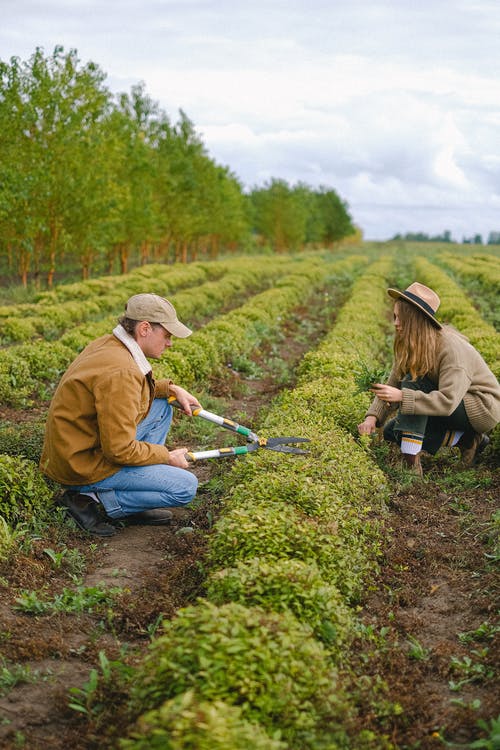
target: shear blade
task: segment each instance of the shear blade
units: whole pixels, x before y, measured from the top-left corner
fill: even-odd
[[[272,447],[286,444],[295,443],[310,442],[309,438],[293,437],[278,437],[272,438],[267,439],[267,446]]]
[[[305,455],[310,452],[304,450],[287,445],[277,445],[275,446],[267,445],[266,448],[278,452],[298,454]]]

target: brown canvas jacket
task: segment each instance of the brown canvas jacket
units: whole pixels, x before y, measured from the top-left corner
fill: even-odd
[[[126,346],[111,334],[102,337],[88,345],[71,364],[59,383],[49,408],[44,445],[40,462],[40,470],[62,485],[85,485],[112,475],[124,466],[141,466],[169,462],[169,453],[166,447],[135,440],[137,424],[148,414],[154,397],[168,397],[170,380],[161,380],[155,383],[150,374],[144,375]]]

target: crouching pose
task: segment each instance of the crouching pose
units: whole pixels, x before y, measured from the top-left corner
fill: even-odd
[[[172,407],[168,402],[168,396],[174,396],[187,414],[191,416],[190,404],[199,405],[198,400],[186,390],[166,379],[154,381],[148,358],[158,359],[171,344],[171,336],[186,338],[192,331],[179,321],[172,303],[154,294],[138,294],[128,300],[124,315],[113,332],[90,343],[76,358],[61,379],[49,408],[40,467],[43,472],[65,488],[61,503],[80,528],[99,536],[111,536],[116,528],[105,519],[126,519],[135,523],[162,524],[171,521],[172,513],[168,508],[187,504],[195,497],[198,479],[188,470],[185,447],[170,451],[164,446],[172,419]]]
[[[374,384],[372,388],[375,398],[358,428],[359,434],[369,434],[386,421],[391,405],[398,405],[397,415],[384,425],[384,438],[399,445],[405,465],[417,474],[422,475],[420,459],[421,449],[434,455],[441,446],[458,446],[464,467],[472,466],[477,456],[489,442],[488,434],[500,420],[500,384],[475,348],[457,331],[440,323],[435,316],[441,300],[434,291],[416,281],[404,291],[389,289],[388,294],[395,299],[394,310],[395,342],[393,367],[387,384]]]

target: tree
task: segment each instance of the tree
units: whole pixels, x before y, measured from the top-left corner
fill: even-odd
[[[15,243],[22,259],[28,250],[32,258],[23,263],[23,284],[31,261],[37,275],[45,262],[48,284],[52,285],[58,255],[74,249],[71,232],[92,222],[99,192],[100,170],[91,168],[102,141],[96,135],[99,124],[105,119],[111,97],[103,84],[105,76],[93,62],[81,68],[75,49],[64,55],[63,47],[56,47],[52,56],[46,58],[39,47],[28,62],[21,64],[17,58],[12,58],[10,65],[1,63],[0,120],[3,125],[10,121],[10,126],[2,129],[2,177],[7,173],[6,187],[1,190],[8,198],[0,203],[8,206],[3,219],[8,224],[10,241]],[[16,164],[16,176],[12,176],[11,164]],[[26,218],[22,218],[23,207],[28,209]],[[21,224],[23,228],[22,240],[19,235]],[[96,161],[102,166],[102,158]]]

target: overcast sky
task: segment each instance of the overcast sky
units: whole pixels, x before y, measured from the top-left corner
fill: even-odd
[[[182,108],[193,122],[212,158],[229,167],[247,189],[273,178],[333,187],[349,205],[351,214],[368,239],[386,239],[398,232],[421,231],[434,235],[450,229],[454,239],[500,230],[500,0],[181,0],[0,0],[0,59],[7,62],[13,55],[27,60],[38,45],[49,55],[57,44],[76,49],[82,62],[95,61],[107,75],[107,84],[113,92],[130,91],[131,85],[144,80],[147,92],[174,121]]]

